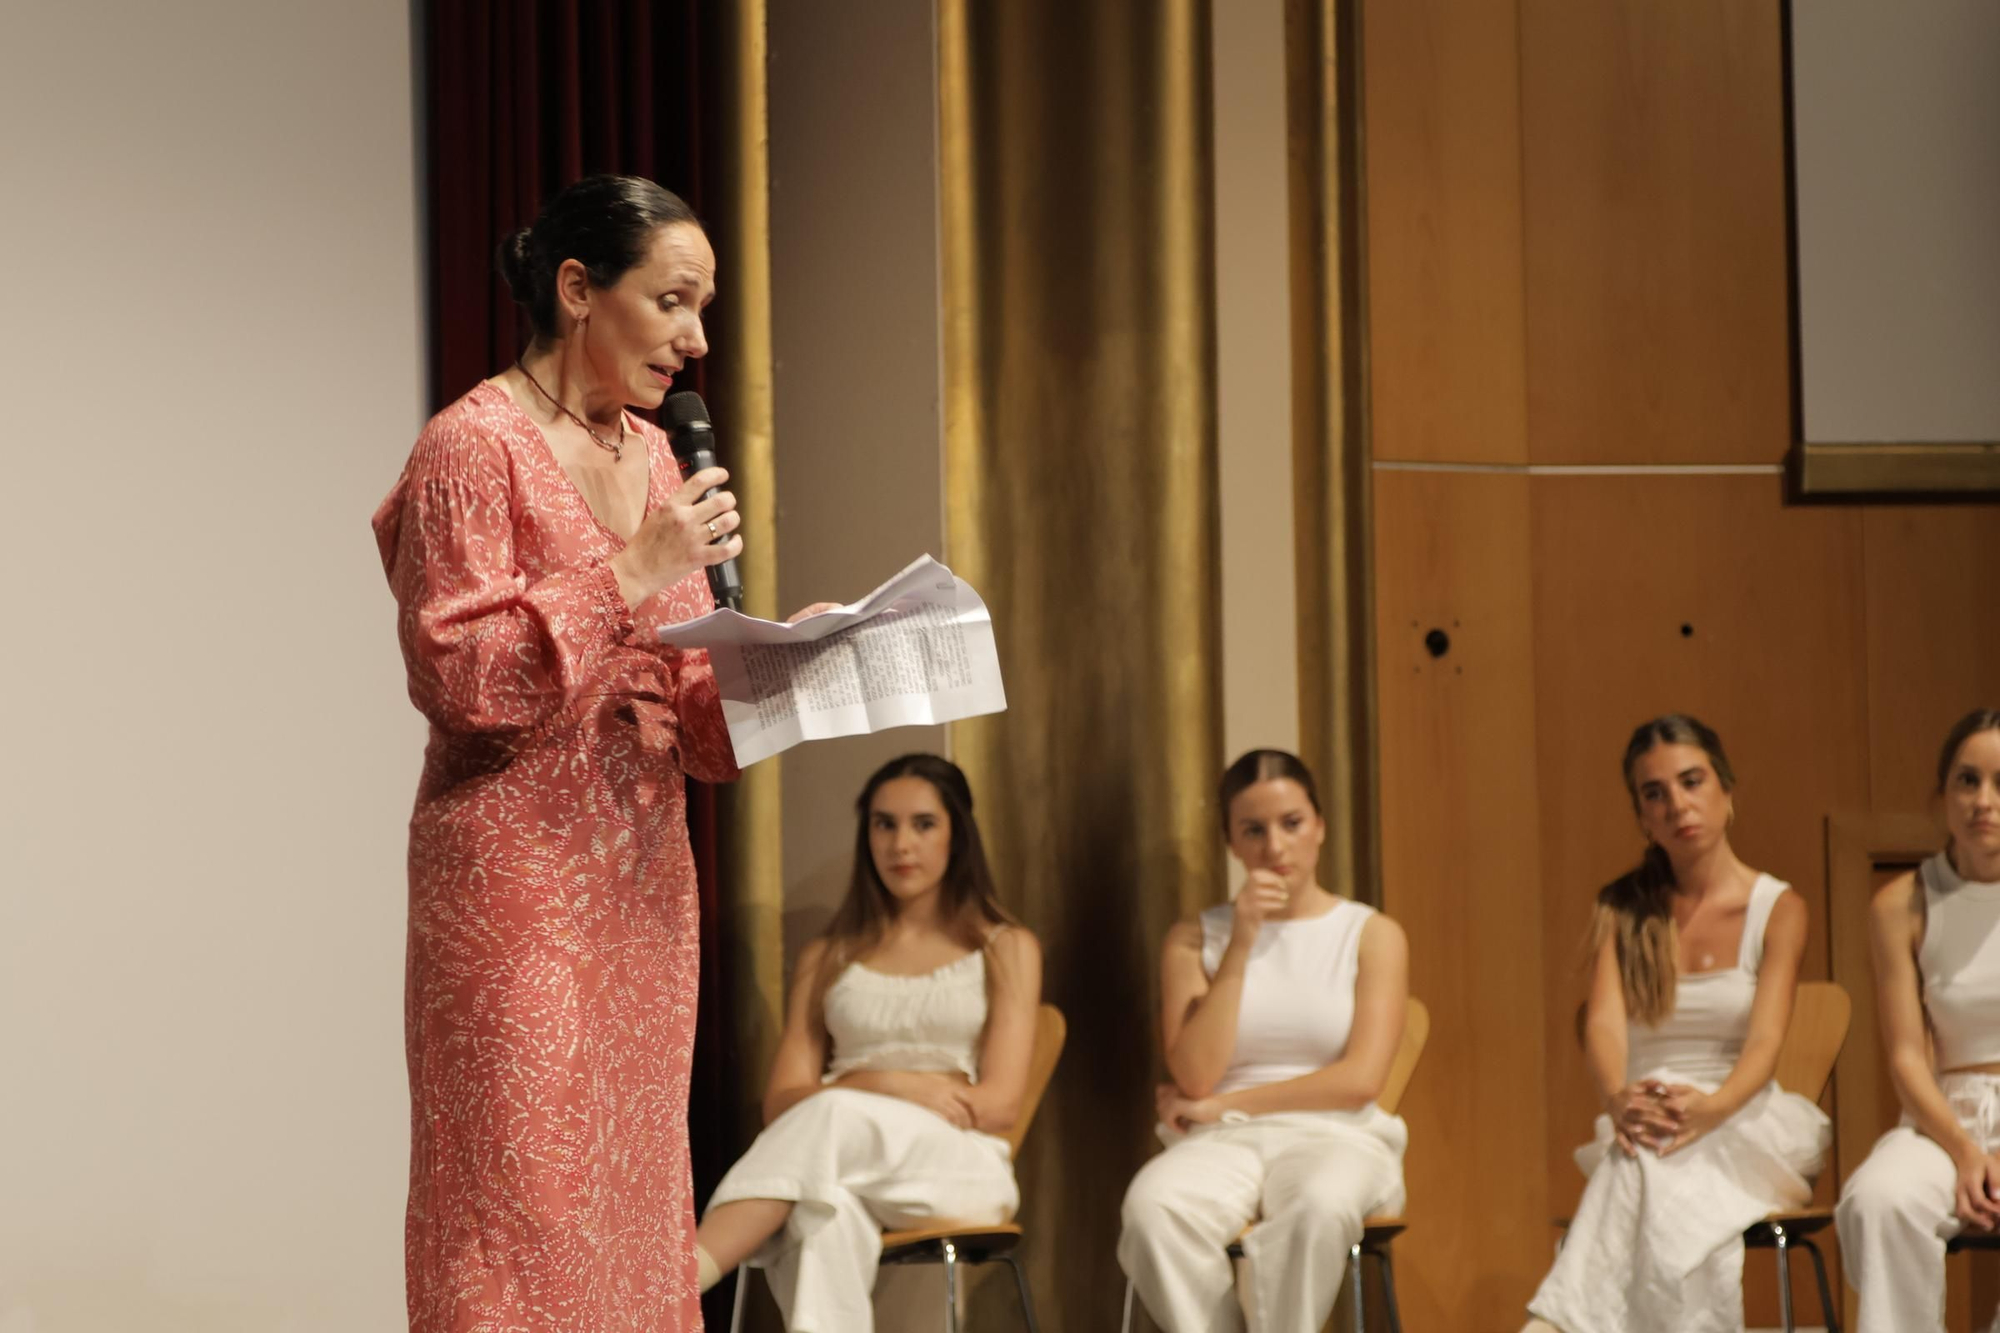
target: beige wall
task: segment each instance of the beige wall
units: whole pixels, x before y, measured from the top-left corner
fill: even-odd
[[[423,420],[409,7],[399,0],[327,4],[214,0],[204,5],[30,6],[11,13],[0,53],[0,172],[9,183],[0,246],[7,259],[8,476],[0,558],[8,579],[0,919],[0,1325],[9,1333],[338,1333],[395,1327],[402,1316],[400,1221],[408,1132],[401,1049],[403,831],[419,764],[421,726],[404,699],[390,606],[367,524]]]
[[[1257,746],[1297,750],[1300,742],[1292,488],[1293,449],[1284,0],[1223,0],[1215,6],[1212,36],[1218,427],[1224,749],[1229,758]]]

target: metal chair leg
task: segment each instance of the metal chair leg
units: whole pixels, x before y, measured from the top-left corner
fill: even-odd
[[[1012,1269],[1018,1293],[1024,1324],[1028,1333],[1039,1333],[1033,1302],[1024,1269],[1016,1256],[1012,1254],[1002,1254],[997,1257]]]
[[[1384,1301],[1390,1333],[1402,1333],[1394,1280],[1392,1257],[1389,1249],[1385,1246],[1373,1252],[1382,1277]]]
[[[954,1244],[949,1238],[941,1241],[941,1248],[945,1293],[945,1333],[958,1333],[957,1252]]]
[[[1349,1279],[1352,1290],[1353,1333],[1365,1333],[1366,1326],[1365,1317],[1363,1287],[1362,1252],[1360,1242],[1356,1241],[1349,1249]]]
[[[1806,1249],[1812,1262],[1822,1313],[1823,1323],[1828,1333],[1841,1333],[1838,1310],[1832,1298],[1824,1258],[1816,1242],[1811,1237],[1800,1237],[1797,1243]]]
[[[735,1273],[735,1288],[733,1297],[730,1333],[741,1333],[747,1287],[751,1270],[748,1266],[739,1265]]]
[[[1776,1261],[1782,1326],[1786,1333],[1795,1333],[1795,1325],[1789,1281],[1788,1255],[1789,1251],[1789,1237],[1783,1226],[1774,1223],[1771,1227],[1775,1242]]]

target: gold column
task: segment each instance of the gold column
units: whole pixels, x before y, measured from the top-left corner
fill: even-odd
[[[1010,711],[952,727],[952,752],[972,778],[985,837],[1010,902],[1044,941],[1047,998],[1069,1014],[1071,1042],[1018,1165],[1033,1277],[1049,1329],[1113,1327],[1122,1292],[1107,1270],[1124,1185],[1151,1151],[1151,1087],[1157,1076],[1157,954],[1168,924],[1222,898],[1225,883],[1211,790],[1221,764],[1208,21],[1206,0],[938,0],[945,372],[945,505],[948,561],[983,592],[994,617]],[[1011,1327],[1012,1303],[998,1296],[974,1304],[976,1326]]]
[[[1291,227],[1294,472],[1301,755],[1318,777],[1329,830],[1321,865],[1322,884],[1366,902],[1381,901],[1377,813],[1371,589],[1363,183],[1358,0],[1286,0],[1290,223]]]
[[[777,616],[777,570],[766,62],[766,16],[764,0],[732,0],[715,15],[728,91],[723,100],[723,202],[717,210],[718,242],[728,305],[728,346],[715,349],[728,365],[726,397],[717,414],[728,426],[728,464],[754,554],[742,561],[746,613],[769,618]],[[744,1143],[762,1126],[758,1109],[782,1025],[784,985],[782,923],[783,896],[780,768],[769,762],[754,766],[720,795],[721,868],[732,1023],[739,1045],[736,1094]]]

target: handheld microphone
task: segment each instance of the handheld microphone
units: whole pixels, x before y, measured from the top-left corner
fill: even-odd
[[[667,396],[663,406],[663,415],[674,455],[681,466],[684,478],[704,469],[717,466],[713,429],[702,398],[695,391],[680,391]],[[716,605],[740,611],[743,595],[743,586],[736,560],[732,558],[707,567],[708,582]],[[706,499],[716,494],[719,488],[711,487],[701,498]],[[715,545],[728,540],[726,535],[716,539]]]

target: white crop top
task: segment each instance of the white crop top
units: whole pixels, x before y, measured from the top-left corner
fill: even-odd
[[[1767,874],[1759,874],[1752,887],[1735,966],[1677,976],[1674,1012],[1657,1025],[1628,1022],[1627,1082],[1668,1072],[1683,1079],[1721,1084],[1733,1069],[1747,1039],[1765,933],[1772,910],[1789,885]]]
[[[1264,921],[1259,931],[1246,968],[1235,1041],[1229,1064],[1214,1092],[1220,1094],[1303,1076],[1334,1062],[1344,1054],[1352,1026],[1360,937],[1375,909],[1343,898],[1328,912],[1317,917]],[[1204,971],[1213,978],[1233,930],[1234,908],[1226,903],[1201,913]]]
[[[1926,914],[1923,940],[1918,956],[1925,1009],[1933,1032],[1935,1063],[1940,1072],[2000,1061],[2000,928],[2000,884],[1963,880],[1943,852],[1926,859],[1917,872]]]
[[[985,954],[979,950],[929,972],[913,976],[878,973],[857,962],[848,966],[826,991],[822,1012],[832,1048],[832,1059],[822,1081],[829,1083],[855,1070],[957,1071],[978,1082],[978,1052],[987,1017]]]

